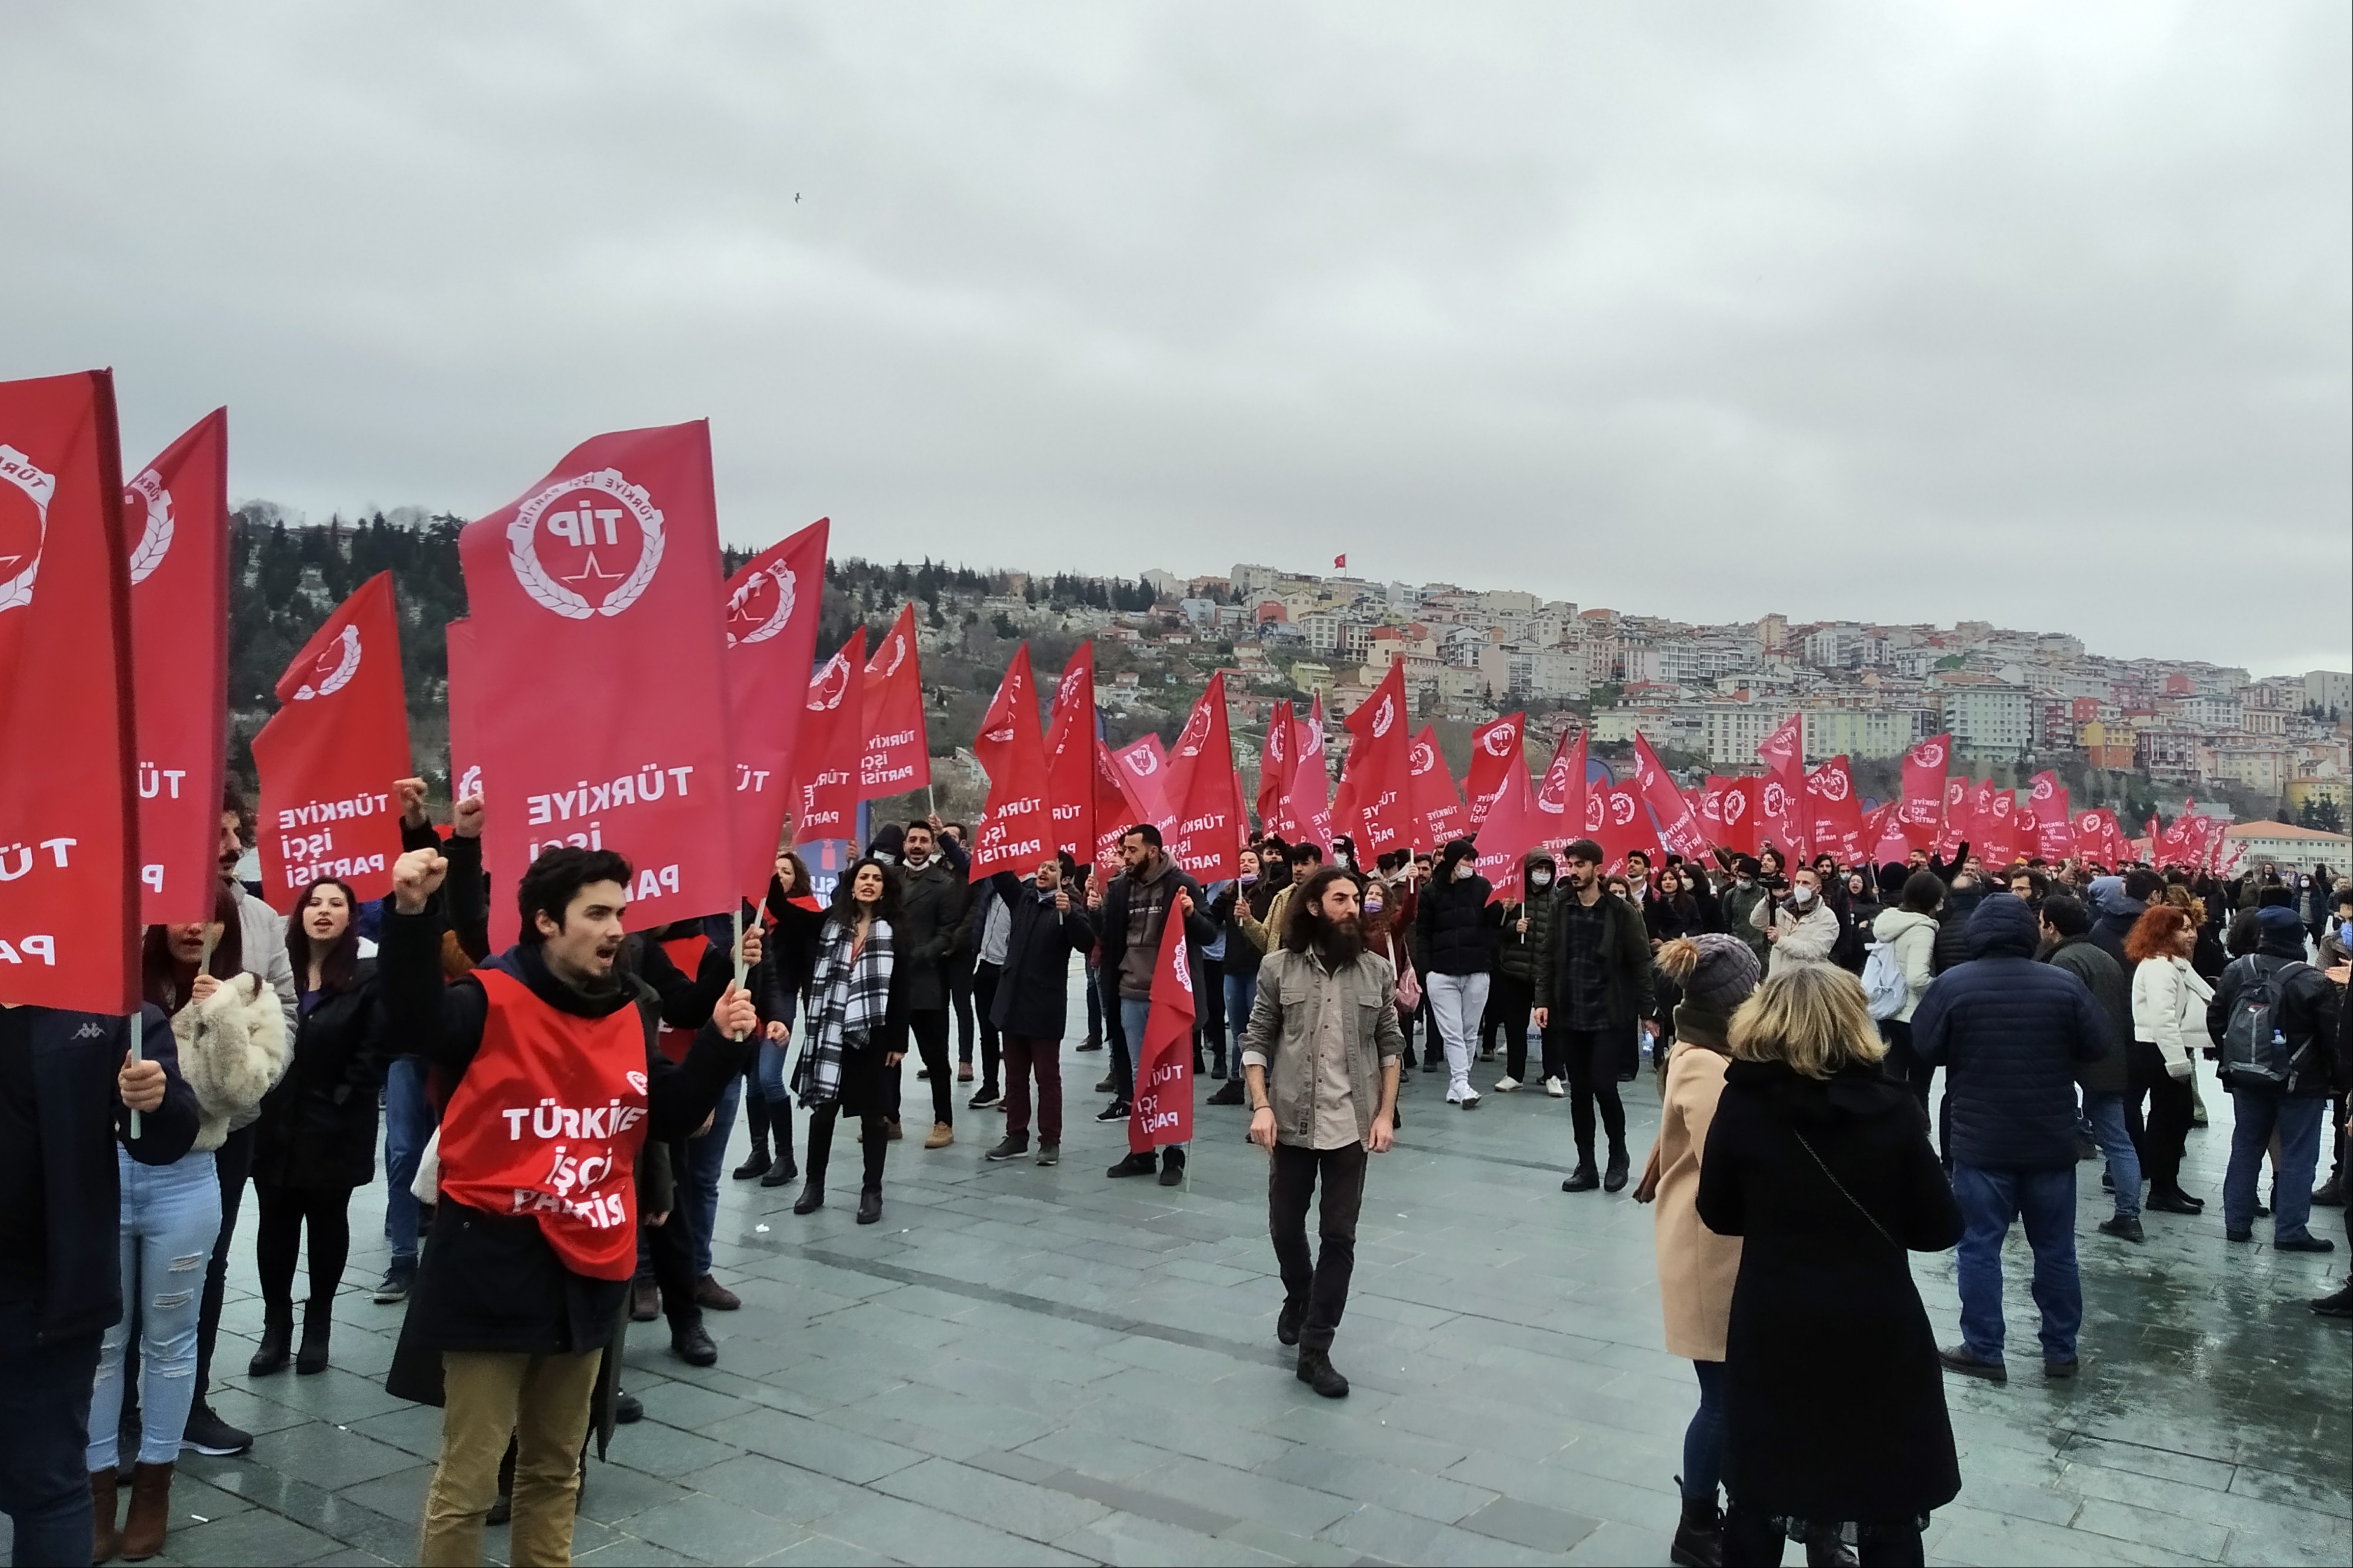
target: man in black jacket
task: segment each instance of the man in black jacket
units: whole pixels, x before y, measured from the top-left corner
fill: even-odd
[[[179,1072],[174,1037],[163,1011],[147,1005],[142,1012],[142,1060],[129,1061],[129,1023],[124,1017],[0,1004],[0,1504],[12,1521],[14,1558],[20,1563],[88,1563],[92,1541],[91,1479],[86,1462],[89,1415],[102,1334],[121,1320],[117,1142],[142,1164],[168,1165],[187,1154],[198,1128],[196,1098]],[[141,1113],[139,1135],[129,1132],[133,1110]]]
[[[1198,883],[1166,857],[1157,827],[1146,822],[1126,829],[1121,838],[1123,872],[1103,891],[1093,924],[1100,945],[1099,971],[1116,990],[1121,1044],[1131,1085],[1149,1016],[1151,985],[1163,942],[1168,939],[1173,920],[1176,938],[1197,950],[1215,940],[1219,931]],[[1108,1170],[1110,1178],[1153,1173],[1155,1153],[1129,1154]],[[1187,1155],[1185,1145],[1170,1145],[1159,1176],[1164,1186],[1181,1183]],[[1098,1120],[1124,1120],[1129,1109],[1123,1101],[1103,1114]]]
[[[2126,1054],[2133,1037],[2129,978],[2103,948],[2089,940],[2090,914],[2082,902],[2067,894],[2052,894],[2043,900],[2039,915],[2044,961],[2074,974],[2092,994],[2110,1026],[2106,1049],[2097,1060],[2084,1063],[2077,1072],[2084,1113],[2104,1154],[2115,1204],[2114,1215],[2098,1226],[2104,1234],[2137,1244],[2145,1239],[2141,1222],[2141,1166],[2128,1130],[2124,1099],[2128,1086]]]
[[[1629,1167],[1624,1113],[1618,1089],[1618,1065],[1635,1060],[1636,1031],[1653,1011],[1652,963],[1641,915],[1632,904],[1606,894],[1600,874],[1605,854],[1596,841],[1580,837],[1563,851],[1563,880],[1555,889],[1546,951],[1534,966],[1534,1021],[1547,1041],[1546,1056],[1556,1054],[1550,1043],[1558,1029],[1569,1074],[1572,1119],[1579,1163],[1561,1185],[1564,1192],[1584,1192],[1601,1185],[1613,1194],[1627,1184]],[[1594,1114],[1597,1101],[1609,1146],[1607,1175],[1597,1175],[1594,1166]]]
[[[1963,1343],[1939,1353],[1949,1371],[2006,1382],[2000,1250],[2012,1222],[2021,1219],[2034,1258],[2032,1294],[2042,1315],[2041,1344],[2046,1378],[2074,1376],[2083,1308],[2074,1246],[2075,1073],[2105,1054],[2112,1025],[2079,978],[2063,969],[2035,963],[2037,923],[2022,900],[2001,891],[1989,895],[1969,919],[1968,933],[1974,956],[1932,981],[1912,1019],[1913,1050],[1923,1062],[1946,1067],[1953,1190],[1966,1223],[1957,1258]]]
[[[1066,885],[1065,863],[1060,856],[1045,858],[1026,883],[1009,871],[997,874],[988,884],[993,900],[1005,910],[1004,956],[988,994],[989,1024],[998,1037],[1004,1067],[1005,1137],[984,1158],[1002,1163],[1028,1152],[1032,1076],[1037,1086],[1040,1165],[1058,1164],[1062,1121],[1060,1046],[1066,1029],[1070,957],[1093,945],[1092,930],[1084,911],[1075,907]]]
[[[2340,1001],[2337,987],[2304,960],[2305,931],[2294,907],[2270,906],[2260,909],[2258,951],[2235,959],[2225,971],[2209,1005],[2208,1030],[2216,1045],[2222,1045],[2233,1014],[2266,983],[2272,987],[2271,1026],[2280,1040],[2275,1049],[2257,1046],[2259,1057],[2284,1064],[2284,1077],[2267,1076],[2223,1056],[2222,1077],[2235,1107],[2232,1143],[2224,1185],[2225,1237],[2235,1243],[2251,1239],[2261,1165],[2276,1131],[2279,1150],[2274,1193],[2275,1250],[2319,1253],[2333,1252],[2333,1243],[2308,1232],[2311,1194],[2321,1133],[2336,1083],[2333,1046]]]
[[[948,1051],[952,994],[948,968],[964,921],[970,890],[956,854],[943,853],[933,823],[914,820],[903,828],[900,878],[901,917],[894,932],[895,962],[908,970],[905,1016],[930,1083],[935,1120],[924,1147],[934,1150],[953,1143],[953,1092]],[[892,1125],[897,1127],[895,1092]]]
[[[440,1194],[403,1337],[441,1355],[445,1400],[441,1450],[426,1500],[419,1563],[479,1563],[484,1516],[498,1496],[498,1468],[511,1435],[517,1440],[512,1550],[515,1561],[568,1562],[579,1457],[605,1349],[614,1336],[635,1260],[635,1160],[645,1139],[678,1139],[700,1124],[739,1070],[758,1020],[750,994],[731,985],[681,1063],[667,1059],[617,970],[631,870],[617,853],[562,847],[542,854],[519,882],[522,942],[467,977],[445,985],[438,964],[444,921],[435,899],[448,863],[431,848],[405,853],[395,868],[393,907],[384,922],[378,973],[390,1031],[457,1081],[442,1122]]]

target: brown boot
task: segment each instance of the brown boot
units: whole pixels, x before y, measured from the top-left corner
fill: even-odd
[[[172,1463],[153,1464],[141,1462],[132,1472],[132,1498],[120,1542],[120,1554],[124,1561],[142,1561],[158,1554],[164,1543],[170,1511],[170,1494],[174,1468]]]
[[[119,1547],[119,1484],[117,1468],[111,1467],[89,1475],[94,1518],[93,1563],[105,1563],[116,1556]]]

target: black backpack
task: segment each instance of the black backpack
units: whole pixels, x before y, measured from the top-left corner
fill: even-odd
[[[2221,1044],[2221,1072],[2226,1083],[2255,1089],[2285,1089],[2311,1041],[2293,1047],[2280,1026],[2279,1009],[2287,981],[2299,970],[2310,967],[2300,961],[2250,953],[2232,962],[2241,976]]]

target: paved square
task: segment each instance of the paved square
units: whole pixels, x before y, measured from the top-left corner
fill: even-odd
[[[575,1546],[581,1563],[1665,1563],[1693,1375],[1660,1347],[1650,1215],[1624,1195],[1560,1194],[1567,1106],[1528,1091],[1454,1112],[1414,1074],[1399,1149],[1372,1167],[1353,1297],[1334,1355],[1356,1392],[1326,1404],[1296,1381],[1272,1331],[1280,1294],[1265,1230],[1265,1156],[1242,1142],[1240,1110],[1201,1107],[1190,1189],[1103,1179],[1124,1131],[1086,1120],[1103,1099],[1077,1093],[1060,1167],[982,1163],[1002,1119],[958,1109],[958,1142],[936,1152],[907,1141],[892,1149],[883,1224],[854,1226],[855,1146],[836,1149],[832,1203],[807,1219],[787,1212],[795,1190],[726,1183],[716,1253],[744,1309],[709,1316],[721,1363],[698,1372],[671,1358],[661,1324],[636,1327],[626,1379],[649,1413],[590,1468]],[[2353,1562],[2348,1492],[2353,1453],[2353,1337],[2303,1305],[2337,1280],[2346,1262],[2224,1246],[2218,1220],[2152,1215],[2145,1248],[2099,1237],[2098,1165],[2082,1166],[2086,1375],[2052,1387],[2030,1373],[2006,1388],[1947,1380],[1966,1487],[1927,1538],[1930,1561],[1991,1563]],[[243,1378],[260,1314],[245,1237],[217,1360],[232,1375],[217,1408],[261,1436],[251,1457],[184,1463],[167,1563],[408,1562],[439,1416],[382,1392],[398,1314],[365,1296],[382,1265],[380,1183],[354,1202],[355,1251],[327,1374]],[[2192,1135],[2189,1185],[2218,1202],[2229,1102],[2208,1083],[2217,1126]],[[1915,1263],[1939,1335],[1957,1338],[1950,1254]],[[1649,1075],[1626,1088],[1638,1161],[1656,1123]],[[2031,1333],[2021,1241],[2013,1237],[2009,1305],[2013,1335]],[[1105,1058],[1065,1053],[1072,1084],[1092,1084]],[[924,1097],[908,1065],[911,1134]],[[2317,1231],[2342,1237],[2336,1211],[2319,1211]]]

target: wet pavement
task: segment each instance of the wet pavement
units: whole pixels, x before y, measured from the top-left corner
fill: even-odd
[[[855,1148],[836,1151],[833,1202],[806,1219],[787,1212],[795,1189],[724,1184],[716,1270],[744,1307],[708,1317],[722,1359],[706,1371],[676,1361],[661,1324],[635,1327],[626,1382],[648,1410],[588,1471],[575,1549],[581,1563],[1665,1563],[1693,1375],[1661,1348],[1649,1214],[1622,1194],[1559,1193],[1568,1110],[1538,1092],[1489,1096],[1467,1114],[1440,1104],[1442,1077],[1414,1077],[1400,1147],[1371,1169],[1353,1296],[1334,1356],[1356,1391],[1327,1404],[1294,1379],[1272,1328],[1281,1296],[1265,1233],[1265,1157],[1241,1142],[1241,1110],[1202,1106],[1189,1189],[1104,1179],[1124,1131],[1085,1120],[1103,1097],[1076,1093],[1060,1167],[982,1163],[1002,1119],[960,1109],[953,1147],[893,1146],[881,1225],[853,1225]],[[2192,1133],[2186,1185],[2211,1202],[2206,1218],[2150,1215],[2146,1247],[2102,1237],[2097,1164],[2080,1166],[2084,1375],[2048,1385],[2023,1356],[2009,1386],[1947,1378],[1965,1490],[1932,1521],[1929,1560],[1977,1563],[2353,1562],[2353,1332],[2306,1310],[2345,1273],[2341,1210],[2315,1211],[2338,1253],[2319,1258],[2223,1242],[2219,1213],[2229,1101],[2207,1081],[2214,1128]],[[381,1184],[360,1192],[331,1371],[249,1381],[241,1373],[259,1325],[246,1227],[219,1352],[221,1415],[259,1434],[249,1457],[184,1461],[165,1563],[408,1563],[439,1419],[382,1391],[400,1312],[367,1298],[382,1266]],[[1940,1337],[1958,1338],[1950,1254],[1915,1260]],[[2027,1252],[2014,1233],[2007,1257],[2010,1334],[2031,1352]],[[1627,1088],[1637,1163],[1656,1122],[1649,1074]],[[1092,1083],[1104,1057],[1065,1054],[1073,1085]]]

